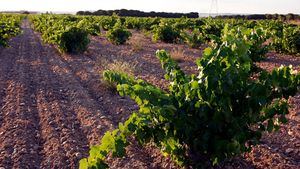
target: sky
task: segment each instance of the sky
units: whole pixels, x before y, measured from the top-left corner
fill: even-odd
[[[217,4],[211,5],[213,0],[6,0],[0,0],[0,11],[14,11],[18,10],[41,11],[52,11],[75,12],[81,10],[90,10],[92,11],[100,9],[133,9],[145,11],[176,12],[188,12],[211,13],[231,13],[250,14],[257,13],[261,14],[270,13],[277,13],[282,14],[291,13],[300,14],[300,0],[214,0],[218,2]]]

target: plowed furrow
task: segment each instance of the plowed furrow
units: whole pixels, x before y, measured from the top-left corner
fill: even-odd
[[[25,32],[24,34],[15,39],[19,43],[14,43],[10,46],[13,50],[17,49],[17,53],[8,53],[7,57],[15,58],[16,62],[12,65],[8,65],[7,68],[11,68],[7,74],[5,94],[5,98],[3,100],[3,105],[1,109],[1,113],[3,118],[2,124],[0,130],[1,135],[0,140],[0,166],[4,166],[16,168],[39,168],[42,159],[42,155],[39,151],[39,147],[42,145],[39,135],[40,131],[39,118],[36,107],[33,93],[35,89],[33,85],[33,82],[30,78],[32,75],[29,70],[28,62],[26,61],[28,53],[27,49],[29,48]]]
[[[110,119],[103,115],[101,108],[94,99],[90,96],[88,92],[78,81],[71,72],[68,66],[61,60],[61,56],[57,54],[53,48],[46,45],[42,45],[38,36],[30,29],[29,31],[30,35],[33,39],[31,41],[35,49],[31,50],[31,56],[34,56],[35,60],[32,70],[34,73],[33,79],[36,83],[35,87],[37,91],[36,95],[38,111],[41,121],[41,137],[44,142],[43,151],[44,155],[44,159],[41,163],[41,168],[78,168],[78,162],[82,157],[86,157],[89,148],[89,144],[98,142],[101,136],[111,125]]]

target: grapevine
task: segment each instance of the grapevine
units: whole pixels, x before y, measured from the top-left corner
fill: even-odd
[[[162,64],[162,68],[166,71],[165,78],[170,81],[169,91],[164,91],[142,80],[137,80],[125,74],[106,70],[103,75],[107,81],[117,83],[117,89],[122,96],[128,96],[139,105],[139,110],[133,113],[126,122],[119,124],[119,128],[113,131],[108,131],[103,137],[100,144],[91,147],[89,158],[80,160],[80,168],[107,168],[105,161],[106,156],[111,153],[115,157],[124,156],[126,146],[130,144],[128,137],[133,135],[142,144],[153,142],[160,148],[164,155],[169,156],[180,165],[205,166],[205,160],[209,161],[213,166],[224,160],[250,150],[252,145],[258,144],[263,131],[271,132],[278,129],[280,124],[286,122],[285,115],[289,113],[287,100],[289,96],[293,96],[299,90],[300,80],[300,75],[293,71],[291,67],[280,67],[269,73],[261,69],[257,72],[252,71],[253,58],[251,57],[253,45],[249,40],[249,36],[239,28],[231,30],[226,27],[219,42],[204,50],[202,58],[197,60],[199,73],[190,75],[185,74],[167,52],[163,50],[157,51],[156,55]],[[204,155],[207,159],[203,159],[202,163],[193,161],[192,154]],[[252,77],[256,74],[257,78]]]

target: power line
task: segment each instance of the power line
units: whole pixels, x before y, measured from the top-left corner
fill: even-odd
[[[209,12],[209,16],[212,16],[212,14],[218,15],[218,0],[212,0],[211,3],[210,9]]]

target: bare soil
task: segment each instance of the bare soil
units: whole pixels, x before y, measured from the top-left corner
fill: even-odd
[[[133,31],[133,37],[126,45],[116,46],[107,41],[104,36],[92,37],[88,51],[83,54],[75,55],[60,54],[52,45],[43,44],[39,34],[34,32],[31,28],[27,19],[22,24],[23,33],[11,40],[8,48],[0,48],[0,168],[26,168],[30,169],[39,168],[78,168],[78,161],[82,158],[88,156],[89,145],[98,144],[105,131],[115,128],[119,122],[125,121],[132,111],[138,108],[134,102],[127,98],[122,97],[113,91],[108,89],[101,79],[101,72],[106,68],[106,64],[115,60],[136,65],[134,75],[167,90],[168,82],[163,79],[164,72],[155,56],[156,49],[165,49],[169,51],[179,48],[184,49],[184,56],[180,65],[186,73],[195,73],[197,69],[194,60],[200,57],[203,49],[189,49],[186,45],[158,43],[152,42],[150,38],[139,32]],[[227,161],[215,168],[300,168],[300,93],[296,97],[290,98],[291,112],[288,116],[289,122],[283,126],[278,132],[264,135],[261,144],[254,147],[251,152]],[[132,144],[128,147],[126,157],[120,158],[108,159],[111,168],[179,168],[170,159],[162,157],[159,151],[151,145],[143,146],[138,145],[133,139]],[[263,68],[270,70],[281,65],[287,65],[292,64],[299,72],[300,68],[300,57],[278,54],[270,51],[267,60],[259,64]],[[137,41],[141,47],[137,47]]]

